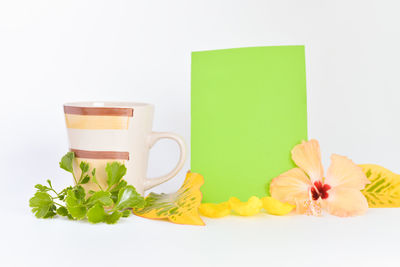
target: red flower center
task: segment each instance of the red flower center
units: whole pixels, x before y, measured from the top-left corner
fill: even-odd
[[[321,199],[325,199],[328,198],[329,195],[327,191],[332,188],[328,184],[324,184],[320,181],[316,181],[315,183],[314,181],[314,185],[311,189],[312,199],[315,201],[319,199],[321,196]]]

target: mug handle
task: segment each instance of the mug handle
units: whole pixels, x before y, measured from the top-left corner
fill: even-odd
[[[183,138],[176,134],[167,132],[152,132],[148,139],[148,145],[150,149],[159,139],[165,138],[173,140],[177,142],[179,146],[180,150],[180,158],[177,164],[173,170],[167,174],[163,176],[155,178],[145,178],[144,187],[144,191],[152,188],[169,180],[178,174],[179,171],[183,168],[186,158],[186,146]]]

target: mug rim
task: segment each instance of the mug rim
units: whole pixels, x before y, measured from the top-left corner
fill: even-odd
[[[143,107],[154,106],[153,104],[141,102],[137,102],[117,101],[79,101],[75,102],[68,102],[63,104],[64,107],[71,107],[92,108],[98,108],[100,109],[105,108],[103,109],[112,108],[138,108]]]

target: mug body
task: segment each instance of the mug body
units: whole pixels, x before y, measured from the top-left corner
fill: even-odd
[[[135,187],[138,193],[144,194],[147,169],[149,148],[148,139],[152,131],[152,126],[154,111],[154,105],[144,103],[122,102],[76,102],[64,104],[64,111],[69,141],[70,151],[75,153],[74,171],[76,177],[80,177],[80,172],[79,165],[81,161],[85,161],[89,163],[91,169],[96,168],[96,177],[99,183],[103,188],[107,188],[107,176],[105,170],[106,164],[110,162],[117,161],[125,164],[127,171],[124,179]],[[98,190],[98,186],[90,181],[88,184],[83,185],[86,190]]]

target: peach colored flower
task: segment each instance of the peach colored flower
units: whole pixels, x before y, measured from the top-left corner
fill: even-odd
[[[321,157],[319,144],[317,140],[311,140],[295,146],[291,152],[293,160],[298,167],[290,170],[273,179],[270,185],[270,192],[272,197],[284,202],[296,205],[296,209],[298,213],[312,215],[320,215],[322,209],[333,215],[342,217],[360,215],[366,212],[368,208],[368,203],[361,191],[369,181],[360,167],[346,157],[335,154],[331,155],[331,163],[325,177],[321,161]]]

